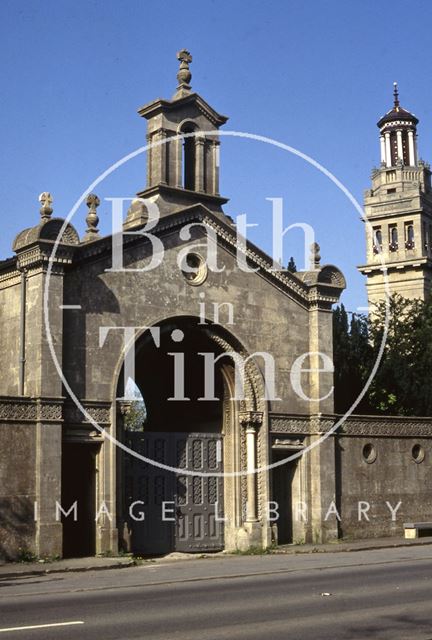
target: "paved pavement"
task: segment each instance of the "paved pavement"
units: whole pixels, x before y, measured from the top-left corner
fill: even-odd
[[[432,640],[432,548],[428,545],[411,545],[406,547],[333,553],[281,554],[254,556],[216,556],[209,558],[146,563],[128,570],[94,571],[0,578],[0,639],[69,640],[124,640],[135,639],[168,640],[309,640],[364,640],[368,638],[392,640]]]
[[[0,563],[0,578],[7,577],[52,573],[111,569],[133,567],[138,563],[129,556],[111,556],[107,557],[95,557],[77,558],[54,561],[46,561],[15,563]],[[271,551],[272,554],[295,555],[299,554],[351,552],[389,548],[397,548],[415,546],[432,545],[432,537],[425,537],[413,540],[406,540],[402,538],[391,538],[387,537],[352,541],[342,541],[321,545],[306,544],[302,545],[282,545]],[[160,563],[184,560],[193,560],[197,555],[178,553],[173,553],[163,557],[142,559],[139,564],[143,562]],[[229,554],[201,554],[200,557],[215,557]]]

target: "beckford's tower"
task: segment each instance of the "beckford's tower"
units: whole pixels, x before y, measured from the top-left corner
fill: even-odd
[[[419,121],[414,115],[400,106],[397,83],[394,87],[394,106],[377,123],[380,130],[381,162],[380,168],[372,171],[372,188],[365,193],[365,216],[371,225],[366,225],[366,247],[367,264],[358,268],[366,276],[369,306],[385,298],[385,272],[383,260],[387,271],[390,294],[398,293],[405,297],[425,299],[431,290],[432,270],[432,207],[431,174],[429,165],[418,159],[416,127]]]

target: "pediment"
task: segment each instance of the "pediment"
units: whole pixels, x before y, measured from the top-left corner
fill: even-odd
[[[323,267],[322,279],[318,273],[311,281],[304,277],[305,271],[298,275],[273,269],[273,259],[248,240],[246,246],[242,247],[248,266],[252,269],[257,269],[256,273],[245,273],[245,286],[253,286],[253,279],[258,277],[266,280],[270,286],[275,287],[283,294],[293,299],[303,307],[308,308],[313,300],[314,305],[320,302],[328,308],[339,299],[340,294],[345,287],[345,281],[342,274],[336,267],[332,267],[332,286],[330,291],[328,284],[328,267]],[[190,229],[198,230],[196,239],[205,235],[203,227],[208,228],[217,240],[218,250],[226,251],[233,257],[237,257],[237,238],[235,225],[228,216],[210,210],[202,204],[197,204],[160,219],[156,227],[151,229],[151,233],[158,237],[165,246],[164,239],[169,240],[169,248],[185,246],[195,238],[183,239],[179,232],[188,225],[198,225]],[[91,243],[80,246],[75,256],[74,262],[99,260],[103,257],[108,258],[112,252],[113,236],[107,236]],[[144,252],[150,252],[151,242],[139,232],[144,230],[142,224],[139,228],[126,230],[122,236],[124,264],[136,258],[137,247],[142,247]]]

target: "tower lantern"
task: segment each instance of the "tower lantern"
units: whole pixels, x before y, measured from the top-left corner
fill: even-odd
[[[381,164],[387,167],[393,167],[399,164],[406,166],[417,166],[418,162],[417,155],[416,128],[418,121],[415,115],[406,110],[400,106],[398,86],[396,82],[394,84],[394,103],[392,109],[383,116],[377,124],[380,130]]]

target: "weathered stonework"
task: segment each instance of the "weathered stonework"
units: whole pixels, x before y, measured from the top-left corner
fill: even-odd
[[[189,516],[186,507],[172,536],[183,549],[200,550],[206,548],[246,549],[253,546],[267,547],[273,541],[304,540],[320,542],[351,534],[355,527],[351,499],[375,486],[382,500],[396,495],[388,483],[393,463],[407,483],[404,492],[411,516],[430,516],[416,482],[429,483],[428,466],[407,456],[416,444],[425,448],[425,461],[430,454],[431,421],[353,416],[319,445],[336,423],[331,396],[332,372],[320,373],[319,353],[332,357],[332,308],[346,284],[342,273],[332,265],[321,265],[318,244],[312,247],[311,270],[295,274],[274,270],[273,260],[250,242],[242,248],[252,273],[238,268],[236,227],[221,209],[226,200],[219,195],[218,128],[227,120],[190,89],[190,53],[181,51],[179,85],[173,100],[157,100],[139,110],[148,122],[148,139],[155,144],[148,152],[147,185],[128,210],[123,231],[141,231],[148,218],[147,206],[158,205],[162,217],[152,232],[164,246],[164,260],[155,270],[143,271],[151,255],[152,243],[140,233],[122,235],[122,257],[128,272],[113,269],[113,236],[101,237],[97,229],[99,197],[88,195],[87,231],[81,241],[72,225],[53,217],[52,197],[47,191],[40,195],[40,223],[17,234],[13,258],[0,262],[0,353],[6,365],[0,379],[0,555],[11,559],[24,550],[43,555],[115,552],[139,539],[147,550],[160,532],[135,523],[128,510],[129,497],[151,496],[155,505],[174,495],[180,512],[189,498],[187,487],[199,497],[189,508],[204,526],[202,539],[187,547],[192,534],[180,530]],[[226,473],[221,486],[195,476],[192,484],[177,471],[175,490],[172,477],[118,447],[133,439],[125,428],[124,341],[118,327],[135,327],[135,382],[145,399],[146,419],[139,441],[144,452],[151,441],[160,458],[171,464],[179,457],[209,471],[219,465]],[[194,392],[187,409],[170,403],[166,362],[182,353],[173,336],[185,341],[185,356],[194,371],[186,380]],[[217,247],[219,270],[207,269],[190,278],[178,256],[186,250],[200,260],[203,242],[210,236]],[[214,368],[218,396],[198,406],[204,376],[197,368],[197,355],[210,354],[219,362]],[[225,518],[222,535],[216,532],[209,543],[211,522],[199,509],[205,499],[212,508],[220,501]],[[303,398],[294,391],[289,377],[295,361],[309,352],[311,364],[302,373]],[[384,535],[398,531],[400,521],[389,526],[380,521],[365,528],[361,535]],[[263,352],[274,357],[275,390],[268,394]],[[57,503],[70,510],[78,496],[78,530],[67,516],[60,517]],[[278,524],[268,520],[268,503],[280,500],[284,511]],[[235,355],[243,358],[242,395],[237,397]],[[344,513],[346,523],[325,516],[333,500]],[[364,461],[363,448],[373,440],[377,448],[376,462]],[[296,502],[305,503],[309,517],[303,522],[294,518]],[[44,299],[47,280],[50,335],[45,334]],[[65,391],[68,385],[86,412],[82,413]],[[150,329],[159,331],[160,347],[150,340]],[[180,234],[186,225],[192,225],[187,241]],[[222,451],[204,449],[217,441]],[[67,383],[58,374],[52,351]],[[53,245],[64,227],[55,255]],[[225,305],[234,305],[232,321]],[[110,329],[101,344],[101,328]],[[182,145],[182,135],[195,142]],[[282,458],[294,458],[282,467]],[[217,321],[213,310],[222,308]]]

